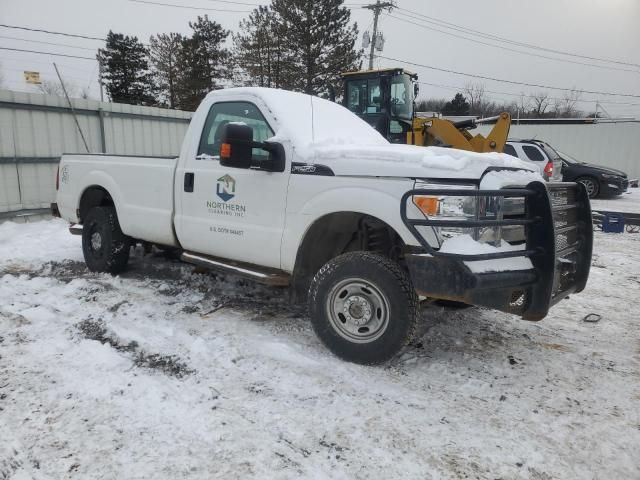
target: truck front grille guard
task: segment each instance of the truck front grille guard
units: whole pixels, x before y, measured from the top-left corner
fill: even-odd
[[[584,185],[562,182],[552,183],[532,182],[525,188],[494,190],[438,189],[416,189],[406,192],[401,199],[401,217],[404,224],[428,254],[438,258],[448,258],[454,261],[473,261],[520,257],[529,257],[536,273],[535,285],[520,297],[514,296],[514,307],[527,312],[525,318],[536,319],[544,317],[550,307],[571,293],[582,291],[586,285],[591,261],[593,237],[590,203]],[[412,197],[421,195],[440,196],[473,197],[524,198],[525,211],[524,218],[464,220],[447,220],[426,218],[410,219],[407,215],[407,203]],[[419,226],[435,227],[466,228],[517,226],[525,226],[526,245],[522,250],[476,254],[461,254],[440,252],[434,249],[418,230]]]

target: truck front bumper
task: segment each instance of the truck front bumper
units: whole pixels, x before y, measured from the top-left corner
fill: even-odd
[[[424,248],[425,253],[407,255],[406,260],[415,289],[420,294],[428,297],[458,301],[516,314],[527,320],[539,320],[545,317],[551,307],[571,293],[580,292],[585,288],[590,268],[593,239],[590,203],[584,186],[576,183],[550,183],[532,182],[524,189],[507,189],[490,191],[474,190],[460,190],[445,192],[437,190],[412,190],[403,197],[401,215],[404,223]],[[413,195],[453,195],[485,197],[524,197],[525,213],[522,219],[461,221],[407,218],[406,203]],[[416,226],[435,226],[446,227],[448,223],[455,227],[470,228],[494,226],[524,225],[526,241],[523,250],[470,255],[439,252],[431,247],[417,230]],[[526,270],[515,270],[475,273],[468,267],[468,262],[518,257],[528,256],[533,268]]]

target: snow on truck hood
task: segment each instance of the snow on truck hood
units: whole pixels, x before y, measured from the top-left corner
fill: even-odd
[[[214,91],[209,95],[222,97],[232,95],[255,97],[267,106],[276,122],[274,139],[288,139],[292,142],[299,161],[322,164],[331,168],[336,175],[363,175],[401,177],[461,178],[478,179],[490,167],[505,167],[523,170],[526,178],[518,180],[513,174],[508,181],[521,185],[524,180],[542,180],[536,169],[531,165],[512,156],[500,153],[478,153],[446,148],[391,144],[371,126],[340,104],[302,93],[259,87],[241,87]],[[495,181],[488,188],[499,188],[506,180],[505,175],[493,175]]]
[[[338,175],[396,176],[422,178],[434,178],[479,179],[489,167],[502,167],[523,170],[519,172],[491,172],[487,175],[493,180],[482,188],[498,188],[512,184],[520,185],[535,180],[542,181],[542,177],[528,164],[509,155],[498,153],[478,153],[442,147],[424,147],[409,145],[400,145],[387,143],[383,145],[340,145],[334,142],[325,145],[315,144],[306,152],[309,156],[305,160],[311,163],[321,163],[328,166]]]

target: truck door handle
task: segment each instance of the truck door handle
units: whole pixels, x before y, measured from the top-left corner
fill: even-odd
[[[187,192],[193,192],[194,190],[194,173],[192,172],[186,172],[184,178],[184,191]]]

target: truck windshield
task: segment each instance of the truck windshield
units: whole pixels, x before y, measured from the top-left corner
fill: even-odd
[[[403,119],[412,120],[413,101],[413,89],[411,81],[408,75],[402,74],[398,75],[393,75],[391,83],[391,105],[392,115]]]

